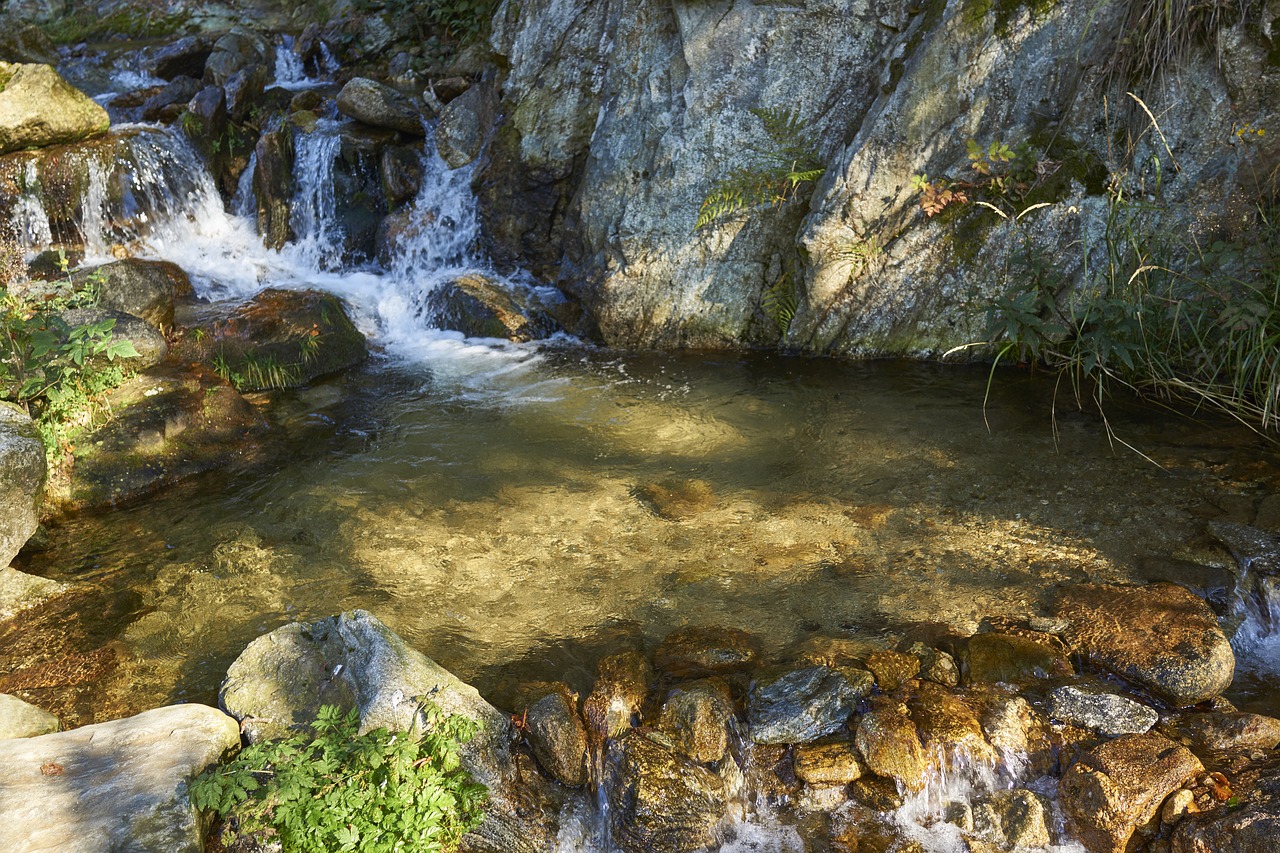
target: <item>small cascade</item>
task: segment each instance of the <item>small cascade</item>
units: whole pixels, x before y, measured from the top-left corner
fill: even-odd
[[[1237,656],[1238,666],[1250,676],[1264,681],[1275,678],[1280,672],[1280,576],[1245,570],[1239,577],[1230,620],[1239,623],[1231,644]]]
[[[318,83],[307,76],[302,58],[294,49],[295,40],[291,35],[281,35],[281,41],[276,47],[276,56],[274,70],[274,84],[278,87],[293,91],[314,87]]]
[[[294,176],[297,186],[292,205],[292,227],[296,235],[295,250],[299,260],[318,269],[335,270],[340,268],[343,260],[344,231],[335,216],[338,206],[335,191],[335,165],[342,144],[337,122],[323,119],[312,133],[300,135],[296,141]]]
[[[247,165],[238,180],[236,192],[231,201],[231,213],[235,216],[251,221],[255,220],[257,213],[257,203],[253,188],[253,180],[257,165],[257,153],[255,149],[251,154]]]

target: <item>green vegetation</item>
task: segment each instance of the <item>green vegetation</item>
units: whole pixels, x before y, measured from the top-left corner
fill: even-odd
[[[92,6],[72,10],[55,18],[42,27],[54,44],[72,44],[120,35],[135,39],[158,38],[171,35],[185,30],[190,22],[187,14],[136,8],[120,8],[102,15]]]
[[[760,156],[752,166],[737,169],[717,182],[700,205],[694,230],[699,230],[747,209],[767,204],[780,205],[799,199],[806,188],[811,191],[813,184],[826,170],[815,152],[815,148],[796,112],[773,108],[757,108],[750,111],[761,120],[771,145],[759,152]]]
[[[105,393],[123,382],[130,373],[120,360],[139,356],[131,341],[113,338],[114,317],[74,326],[62,318],[63,311],[96,303],[96,287],[45,301],[28,300],[15,294],[13,284],[21,274],[21,251],[12,239],[0,239],[0,274],[6,286],[0,301],[0,399],[21,405],[35,420],[50,460],[56,460],[70,448],[70,437],[76,430],[94,423],[105,411]]]
[[[478,731],[476,723],[460,715],[445,715],[435,704],[425,703],[420,710],[425,722],[424,730],[392,734],[382,727],[358,735],[359,716],[356,710],[344,715],[336,706],[322,706],[313,725],[314,734],[299,734],[284,740],[260,742],[244,749],[230,764],[207,771],[192,782],[190,792],[196,808],[213,811],[225,821],[224,842],[246,835],[262,842],[279,841],[284,853],[326,851],[445,853],[456,850],[462,836],[481,822],[487,792],[460,767],[460,747]]]
[[[464,46],[483,41],[489,33],[493,16],[498,4],[497,0],[430,0],[424,3],[417,0],[355,0],[355,9],[364,14],[369,14],[380,10],[421,42],[432,42],[437,35],[442,35],[456,44]],[[440,49],[438,45],[426,45],[430,53]]]

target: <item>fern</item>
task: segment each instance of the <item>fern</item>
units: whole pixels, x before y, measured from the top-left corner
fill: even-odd
[[[802,188],[812,185],[824,173],[825,168],[815,152],[797,112],[778,108],[755,108],[750,111],[759,118],[770,141],[770,147],[761,151],[761,162],[751,167],[738,168],[715,184],[700,206],[695,226],[696,231],[747,209],[769,204],[779,206],[797,199]]]
[[[794,319],[798,304],[796,288],[789,274],[784,273],[777,281],[763,292],[761,299],[761,308],[776,325],[780,333],[785,335]]]

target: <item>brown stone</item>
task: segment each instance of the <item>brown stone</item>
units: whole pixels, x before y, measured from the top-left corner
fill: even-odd
[[[798,745],[794,751],[794,762],[796,777],[811,785],[847,784],[858,779],[867,771],[854,743],[845,740],[835,742]]]
[[[1023,636],[995,632],[978,634],[968,639],[963,657],[966,668],[966,683],[997,682],[1021,683],[1036,679],[1072,674],[1073,670],[1068,660],[1048,644]]]
[[[649,662],[638,652],[630,651],[607,656],[598,663],[596,681],[583,706],[583,715],[594,739],[599,742],[606,738],[615,738],[631,728],[632,717],[639,714],[653,674]]]
[[[857,747],[870,770],[877,775],[895,779],[912,792],[923,789],[928,762],[915,725],[905,706],[890,702],[880,702],[871,711],[860,716],[855,737]]]
[[[908,701],[908,708],[926,752],[939,753],[948,758],[963,757],[973,761],[994,762],[998,756],[985,738],[977,712],[960,696],[930,682],[924,682]]]
[[[752,635],[739,629],[715,626],[687,626],[678,629],[666,637],[654,652],[654,663],[657,669],[680,678],[698,678],[735,672],[750,668],[758,660],[761,642]]]
[[[914,655],[885,649],[880,649],[867,656],[865,663],[874,675],[878,686],[882,691],[889,692],[896,690],[905,682],[916,677],[920,671],[920,659]]]
[[[721,679],[714,678],[684,683],[670,690],[663,705],[658,725],[661,730],[671,738],[680,752],[696,762],[709,763],[721,760],[728,751],[730,727],[734,718],[734,704],[727,684]]]
[[[516,705],[520,712],[520,725],[533,753],[543,768],[563,784],[572,787],[584,784],[587,780],[587,757],[588,745],[586,728],[577,712],[578,696],[563,682],[538,682],[523,686],[519,693]]]

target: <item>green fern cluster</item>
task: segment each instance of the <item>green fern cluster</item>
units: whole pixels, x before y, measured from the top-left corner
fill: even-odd
[[[816,153],[806,127],[795,111],[778,108],[755,108],[750,111],[760,119],[771,145],[761,152],[759,161],[751,167],[738,168],[717,182],[700,206],[695,226],[698,230],[747,209],[768,204],[777,206],[797,199],[802,188],[809,187],[824,173],[825,168]]]

